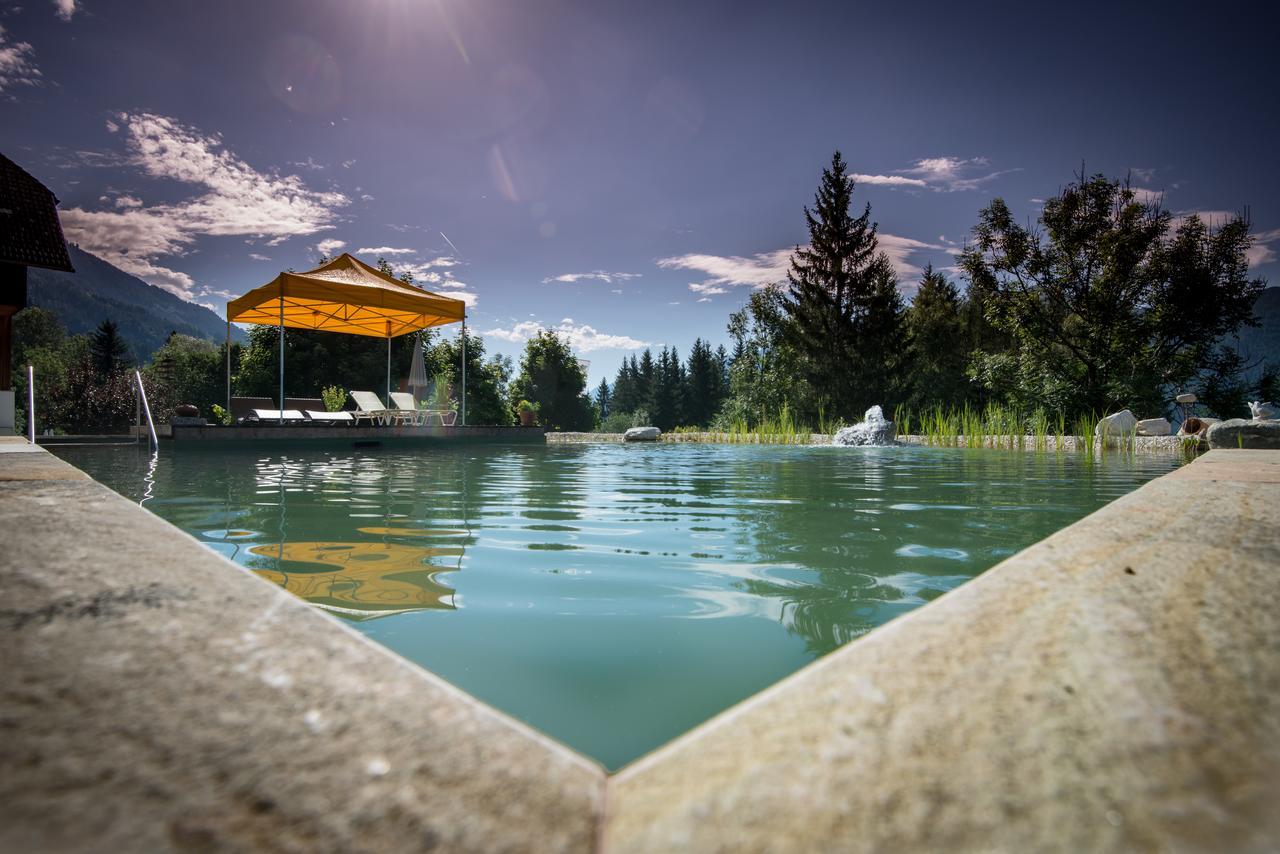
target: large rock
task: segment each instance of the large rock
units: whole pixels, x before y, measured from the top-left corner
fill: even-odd
[[[1147,436],[1168,436],[1172,431],[1172,426],[1168,420],[1164,418],[1156,418],[1154,419],[1146,419],[1138,421],[1136,426],[1138,435]]]
[[[641,427],[633,427],[626,430],[623,437],[625,442],[653,442],[658,440],[661,434],[659,428],[651,426],[645,426]]]
[[[1130,410],[1126,409],[1102,418],[1096,427],[1095,434],[1098,437],[1131,435],[1135,433],[1139,421]]]
[[[892,445],[895,443],[896,427],[894,423],[885,419],[881,407],[877,405],[867,410],[861,423],[840,429],[832,439],[832,444],[851,446]]]
[[[1207,436],[1211,449],[1221,448],[1228,449],[1234,448],[1280,450],[1280,420],[1258,421],[1240,419],[1230,419],[1213,425],[1209,428]]]

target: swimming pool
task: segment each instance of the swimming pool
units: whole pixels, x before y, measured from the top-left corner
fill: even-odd
[[[55,448],[56,453],[239,563],[329,611],[399,653],[614,769],[859,635],[954,588],[992,565],[1178,464],[1173,457],[946,449],[687,445],[446,446],[426,448],[164,449],[156,458],[133,448]],[[288,655],[290,638],[280,637],[280,655]]]

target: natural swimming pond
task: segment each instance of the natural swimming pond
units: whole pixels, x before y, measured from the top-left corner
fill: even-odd
[[[184,449],[165,445],[156,459],[135,448],[56,447],[51,450],[244,566],[353,624],[380,643],[615,769],[840,645],[962,584],[1001,560],[1179,464],[1173,457],[951,449],[602,444],[598,445],[321,448]],[[280,655],[288,656],[290,637],[278,638]]]

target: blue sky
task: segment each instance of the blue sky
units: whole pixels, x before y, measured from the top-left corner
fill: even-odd
[[[1131,179],[1175,213],[1210,212],[1219,219],[1248,205],[1255,227],[1254,272],[1275,283],[1280,269],[1280,173],[1275,166],[1280,127],[1273,43],[1280,14],[1272,4],[1146,4],[1127,9],[1085,4],[559,2],[555,0],[297,0],[293,2],[108,2],[104,0],[28,0],[0,8],[0,147],[59,195],[68,238],[147,280],[215,308],[288,267],[308,269],[321,249],[351,251],[370,261],[382,253],[429,289],[465,297],[490,350],[518,356],[525,336],[537,326],[564,330],[598,381],[638,346],[673,344],[684,354],[696,336],[726,343],[725,322],[754,287],[782,276],[790,248],[805,240],[802,213],[834,148],[862,177],[854,198],[869,202],[908,294],[925,262],[948,267],[982,206],[998,195],[1027,218],[1081,167]]]

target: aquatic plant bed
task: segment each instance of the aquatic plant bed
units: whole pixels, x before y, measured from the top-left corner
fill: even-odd
[[[999,561],[1180,464],[1170,456],[1059,454],[957,449],[590,444],[574,446],[188,449],[166,446],[156,460],[134,448],[59,448],[56,453],[217,551],[478,697],[615,769],[849,641],[965,583]]]
[[[1090,444],[1095,454],[1113,451],[1166,454],[1195,454],[1208,450],[1208,444],[1202,440],[1193,440],[1181,436],[1109,438],[1104,446],[1098,439],[1088,443],[1077,436],[1063,436],[1060,441],[1052,435],[1039,438],[1029,435],[1020,438],[1005,436],[984,436],[972,442],[962,434],[946,445],[933,442],[926,436],[907,435],[896,437],[900,445],[917,445],[933,447],[981,448],[1037,451],[1072,452],[1087,450]],[[763,433],[686,432],[663,433],[657,441],[669,443],[728,444],[771,444],[830,445],[832,438],[830,434],[804,433],[792,435],[774,435]],[[547,444],[625,443],[623,433],[551,432],[546,434]]]

